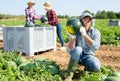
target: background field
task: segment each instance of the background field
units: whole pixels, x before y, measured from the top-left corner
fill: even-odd
[[[66,51],[59,51],[61,50],[53,51],[53,50],[42,52],[35,54],[35,56],[31,58],[28,57],[23,55],[21,56],[24,57],[27,59],[27,63],[23,58],[21,58],[20,53],[14,52],[3,52],[3,50],[0,50],[0,81],[64,81],[64,79],[65,71],[66,71],[70,56],[69,55]],[[100,71],[98,72],[93,73],[86,71],[84,71],[84,67],[82,66],[78,67],[73,78],[73,81],[104,81],[105,78],[109,76],[115,71],[117,71],[117,73],[120,69],[120,62],[119,64],[120,58],[120,38],[120,27],[114,26],[108,26],[109,19],[96,19],[95,22],[95,28],[96,28],[100,31],[101,35],[101,46],[99,50],[97,51],[96,52],[96,57],[98,57],[102,64],[102,67]],[[23,19],[6,19],[8,20],[3,19],[1,20],[0,21],[0,25],[11,26],[24,26],[25,23]],[[66,46],[69,39],[69,37],[66,31],[66,25],[67,19],[60,19],[60,23],[61,23],[63,29],[62,33],[65,41],[66,42],[65,44]],[[55,70],[55,68],[50,70],[49,72],[46,68],[48,66],[51,65],[57,68],[57,70]],[[59,48],[61,47],[59,41],[57,37],[57,48]],[[39,20],[38,19],[35,23],[40,25],[41,24]],[[38,58],[43,58],[38,60],[37,60]],[[118,39],[115,38],[117,37]],[[42,60],[45,59],[47,60]],[[22,70],[21,68],[22,65]],[[39,65],[40,63],[40,67]]]
[[[95,26],[94,27],[98,29],[100,31],[101,35],[101,45],[104,45],[102,44],[106,45],[110,45],[119,46],[120,44],[120,26],[110,26],[108,25],[109,21],[109,19],[96,19],[95,22]],[[21,19],[14,19],[6,20],[2,19],[4,20],[0,20],[0,25],[11,26],[24,26],[25,22],[25,20]],[[62,32],[65,42],[68,42],[69,38],[68,34],[66,32],[66,25],[67,19],[60,19],[60,22],[62,26],[62,30],[64,30]],[[37,25],[41,24],[39,20],[36,20],[36,24],[39,24]],[[57,40],[59,43],[58,37]]]

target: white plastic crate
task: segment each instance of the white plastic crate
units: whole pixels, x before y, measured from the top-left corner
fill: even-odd
[[[52,26],[48,27],[3,27],[3,34],[4,42],[3,40],[4,44],[4,51],[10,51],[8,50],[12,51],[17,50],[15,51],[26,53],[26,55],[30,56],[34,56],[35,51],[36,52],[45,51],[50,49],[54,49],[55,52],[56,48],[56,27]]]
[[[109,26],[120,26],[120,20],[109,20]]]
[[[3,27],[0,27],[0,40],[3,40],[3,31],[2,33]]]

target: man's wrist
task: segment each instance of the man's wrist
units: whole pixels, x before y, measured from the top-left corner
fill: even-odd
[[[70,38],[72,39],[76,39],[76,36],[75,35],[71,35]]]
[[[81,33],[83,37],[86,35],[86,32],[83,32]]]

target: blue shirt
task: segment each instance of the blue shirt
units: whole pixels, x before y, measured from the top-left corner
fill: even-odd
[[[91,26],[88,32],[88,34],[93,41],[93,43],[91,47],[89,46],[84,38],[83,36],[82,38],[82,36],[79,32],[76,36],[76,45],[74,46],[79,46],[83,48],[83,53],[86,54],[94,54],[94,53],[98,48],[99,50],[100,44],[100,40],[101,36],[100,32],[96,29],[92,27]]]

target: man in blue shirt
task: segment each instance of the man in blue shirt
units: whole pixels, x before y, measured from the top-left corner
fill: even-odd
[[[99,60],[94,55],[96,54],[94,53],[98,48],[99,50],[100,44],[100,32],[96,29],[92,27],[92,19],[93,19],[91,14],[87,13],[83,13],[80,18],[80,21],[82,25],[82,27],[80,27],[79,32],[81,32],[75,35],[70,35],[71,38],[68,46],[67,50],[70,55],[70,59],[66,75],[66,77],[65,81],[72,81],[73,73],[73,72],[79,63],[81,66],[81,64],[84,65],[87,70],[94,72],[98,71],[101,67],[101,64]]]

